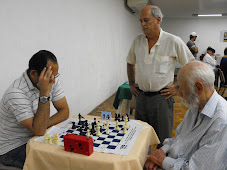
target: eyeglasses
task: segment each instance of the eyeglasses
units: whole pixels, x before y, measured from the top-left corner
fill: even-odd
[[[60,75],[60,73],[58,73],[55,77],[54,75],[54,79],[58,78]]]

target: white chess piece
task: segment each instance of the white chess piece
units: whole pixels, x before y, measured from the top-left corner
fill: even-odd
[[[107,127],[106,134],[109,134],[109,127]]]
[[[48,138],[48,143],[51,144],[52,144],[51,137],[50,135]]]
[[[101,136],[100,130],[100,126],[98,126],[96,132],[96,136]]]
[[[107,127],[109,127],[109,121],[107,119]]]
[[[89,128],[91,131],[92,128],[91,121],[89,124]]]
[[[90,131],[91,130],[87,129],[87,135],[85,136],[90,137],[91,137]]]
[[[106,129],[107,128],[105,124],[105,121],[103,124],[103,129]]]
[[[129,128],[129,126],[127,122],[128,122],[128,117],[126,115],[125,117],[124,121],[125,119],[125,124],[126,128]]]
[[[52,142],[55,144],[59,144],[59,137],[57,133],[55,133],[53,134],[53,138]]]
[[[127,133],[127,129],[125,124],[124,127],[123,133],[126,134]]]
[[[120,130],[119,125],[118,127],[119,123],[117,119],[116,123],[116,127],[115,130]]]
[[[45,141],[43,142],[48,143],[49,139],[49,134],[47,132],[45,135]]]

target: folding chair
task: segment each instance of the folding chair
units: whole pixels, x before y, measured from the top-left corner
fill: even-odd
[[[223,88],[225,89],[223,91],[221,95],[222,97],[224,93],[226,88],[227,88],[227,85],[225,83],[225,79],[223,71],[219,68],[218,67],[218,71],[220,78],[220,86],[218,92],[219,93],[222,87]]]

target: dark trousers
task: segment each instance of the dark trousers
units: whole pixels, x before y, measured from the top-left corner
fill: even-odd
[[[3,155],[0,155],[0,160],[4,165],[8,166],[12,166],[17,167],[23,169],[24,164],[26,157],[26,144],[25,144],[21,146],[15,149],[14,149]]]
[[[163,142],[165,138],[171,138],[172,136],[173,122],[173,96],[169,99],[164,99],[168,96],[162,96],[159,94],[151,96],[146,96],[145,94],[141,93],[136,98],[136,106],[135,119],[140,120],[146,122],[153,127],[158,136],[161,143]]]

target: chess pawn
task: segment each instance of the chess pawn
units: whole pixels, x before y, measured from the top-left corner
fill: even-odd
[[[90,137],[91,137],[90,131],[91,130],[87,129],[87,135],[85,136]]]
[[[106,129],[106,126],[104,121],[103,128],[104,129]]]
[[[107,127],[109,127],[109,121],[107,119]]]
[[[119,123],[120,122],[116,121],[116,126],[115,130],[120,130],[119,125],[118,127]]]
[[[96,136],[101,136],[100,129],[99,125],[96,132]]]
[[[51,141],[55,144],[59,144],[59,137],[57,133],[54,133],[53,136],[53,141]]]
[[[91,123],[89,123],[89,124],[89,128],[91,131],[92,127]]]
[[[109,128],[107,126],[106,134],[109,134]]]
[[[48,143],[51,144],[52,144],[51,137],[50,135],[48,138]]]
[[[49,139],[49,134],[47,132],[45,135],[45,141],[43,142],[48,143]]]
[[[124,127],[123,134],[126,134],[127,133],[127,129],[125,124]]]

